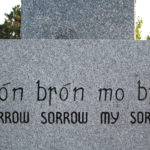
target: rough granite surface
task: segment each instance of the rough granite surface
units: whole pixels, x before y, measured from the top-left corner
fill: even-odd
[[[8,97],[6,101],[0,101],[0,112],[12,112],[17,111],[19,112],[30,111],[30,122],[26,124],[17,123],[19,124],[2,124],[2,119],[0,119],[0,150],[53,150],[112,150],[149,150],[150,146],[150,124],[131,124],[130,112],[132,111],[139,112],[137,111],[150,112],[150,102],[149,98],[142,102],[137,100],[138,87],[137,83],[140,79],[142,85],[146,87],[147,89],[150,88],[150,43],[148,42],[125,41],[89,40],[5,40],[0,40],[0,85],[1,87],[5,86],[8,91]],[[88,122],[87,124],[41,124],[41,112],[51,112],[49,111],[71,112],[75,111],[78,112],[87,111],[89,115]],[[69,98],[65,101],[61,101],[58,95],[53,95],[51,106],[49,107],[48,96],[45,101],[37,102],[37,87],[36,82],[40,79],[40,84],[47,89],[54,86],[59,89],[65,85],[66,85],[69,91]],[[115,90],[123,87],[125,94],[123,101],[117,101],[114,96],[114,92],[112,101],[99,101],[98,96],[98,89],[103,87]],[[100,124],[100,113],[101,111],[115,112],[113,113],[120,112],[120,117],[116,124]],[[72,88],[81,86],[85,88],[85,97],[83,101],[73,101],[72,92]],[[17,96],[15,101],[13,101],[12,91],[13,87],[20,87],[20,86],[24,88],[24,94],[22,102],[19,100],[19,96]],[[2,90],[1,91],[1,98],[5,97]]]
[[[125,39],[130,40],[134,39],[134,0],[75,0],[22,0],[22,21],[21,34],[23,39]]]

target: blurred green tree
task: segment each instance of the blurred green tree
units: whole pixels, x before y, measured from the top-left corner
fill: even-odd
[[[136,24],[136,40],[140,40],[141,38],[141,29],[143,22],[142,18],[138,17]]]
[[[150,35],[148,35],[147,38],[147,40],[150,40]]]
[[[5,14],[6,18],[4,22],[4,24],[0,25],[0,39],[20,39],[20,35],[21,19],[21,7],[18,5],[14,7],[10,13],[11,14]]]

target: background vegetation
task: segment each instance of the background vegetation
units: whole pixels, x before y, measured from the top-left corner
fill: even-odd
[[[9,14],[5,14],[6,18],[3,24],[1,25],[0,26],[0,39],[20,39],[20,35],[21,21],[21,8],[18,4],[17,6],[15,6]]]

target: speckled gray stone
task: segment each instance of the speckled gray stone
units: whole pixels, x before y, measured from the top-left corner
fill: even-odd
[[[2,120],[0,116],[0,150],[53,150],[112,150],[149,150],[150,146],[150,126],[149,122],[141,124],[131,124],[130,121],[133,120],[130,116],[131,111],[139,112],[137,111],[150,112],[150,108],[149,91],[146,101],[138,101],[138,86],[137,82],[141,80],[141,86],[145,86],[147,89],[150,88],[150,43],[142,41],[141,42],[131,41],[81,40],[8,40],[0,40],[0,88],[4,86],[8,91],[8,98],[5,102],[0,100],[0,112],[12,112],[17,111],[19,112],[30,111],[30,122],[26,124],[17,123],[19,124],[2,124]],[[51,112],[49,111],[58,112],[56,111],[65,112],[88,112],[89,115],[87,124],[48,124],[44,125],[42,123],[41,112]],[[66,101],[62,101],[59,99],[59,95],[53,95],[51,103],[49,107],[48,96],[44,102],[37,102],[37,85],[36,83],[39,79],[41,86],[45,87],[47,91],[50,86],[59,89],[65,84],[69,91],[69,96]],[[98,88],[112,88],[113,92],[119,88],[123,88],[125,95],[123,101],[116,101],[114,93],[112,101],[99,101]],[[106,111],[115,113],[119,111],[120,115],[119,120],[114,124],[109,124],[105,125],[100,123],[100,112]],[[83,101],[78,100],[74,101],[73,99],[72,90],[75,87],[84,87],[85,91],[85,96]],[[12,89],[15,87],[23,87],[24,91],[23,101],[19,100],[20,95],[17,95],[16,100],[13,102]],[[4,98],[5,94],[1,91],[0,96]]]
[[[76,0],[22,0],[22,21],[21,34],[23,39],[134,39],[134,0]]]

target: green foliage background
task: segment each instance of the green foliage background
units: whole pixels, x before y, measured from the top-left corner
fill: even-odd
[[[21,21],[21,7],[18,5],[14,7],[10,13],[11,14],[5,14],[6,18],[4,22],[4,24],[0,25],[0,39],[20,39],[20,35]]]
[[[141,38],[141,29],[143,22],[142,18],[138,17],[136,24],[136,40],[140,40]]]

